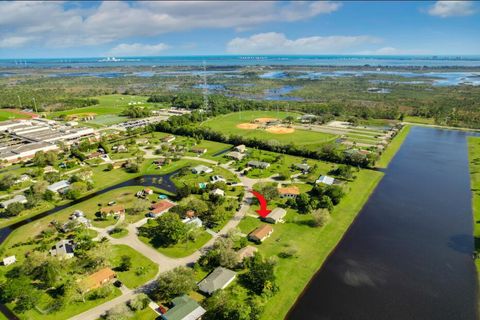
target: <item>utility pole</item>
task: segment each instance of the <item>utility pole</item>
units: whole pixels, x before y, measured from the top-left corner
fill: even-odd
[[[21,110],[22,108],[21,100],[19,95],[17,95],[17,97],[19,101],[19,104]]]
[[[38,113],[37,105],[36,104],[36,100],[34,96],[32,99],[34,103],[35,112]]]

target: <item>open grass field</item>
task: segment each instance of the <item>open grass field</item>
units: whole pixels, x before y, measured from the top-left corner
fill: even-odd
[[[309,225],[310,215],[302,215],[289,210],[286,217],[286,223],[273,225],[274,233],[262,244],[256,245],[261,253],[268,257],[277,255],[288,247],[293,247],[298,250],[295,257],[284,259],[279,259],[276,269],[277,281],[280,289],[278,293],[269,299],[261,318],[265,320],[274,319],[283,319],[290,308],[294,303],[312,277],[322,265],[330,253],[337,245],[373,191],[383,175],[380,171],[362,170],[357,174],[357,180],[347,185],[347,195],[332,212],[332,217],[327,225],[321,228],[314,228]],[[239,228],[246,234],[262,223],[257,218],[247,217],[241,221]]]
[[[14,119],[30,119],[31,117],[25,114],[24,114],[17,112],[11,111],[7,109],[0,109],[0,121],[2,121]]]
[[[109,260],[119,279],[124,285],[131,289],[136,288],[154,278],[158,271],[158,266],[149,259],[130,247],[125,245],[113,245],[112,249],[109,253],[110,255]],[[125,255],[131,258],[132,265],[129,271],[119,271],[118,268],[121,262],[121,257]]]
[[[91,98],[99,100],[99,104],[93,106],[81,108],[77,108],[63,111],[53,112],[49,114],[49,118],[53,118],[58,117],[62,115],[70,115],[90,113],[94,113],[98,116],[105,115],[116,115],[120,114],[123,110],[129,107],[129,103],[137,103],[134,105],[141,106],[150,106],[161,107],[161,104],[152,104],[147,102],[148,96],[121,95],[117,94],[112,95],[98,96]]]
[[[261,111],[247,111],[243,112],[237,112],[219,116],[204,122],[200,125],[211,128],[216,131],[221,132],[227,135],[240,135],[247,138],[256,138],[264,140],[275,140],[283,144],[287,144],[292,143],[297,145],[316,146],[328,141],[335,139],[335,135],[325,133],[296,129],[291,133],[272,133],[260,128],[254,129],[256,124],[250,122],[256,119],[265,118],[284,119],[289,116],[297,117],[301,114],[291,112]],[[238,126],[244,127],[245,129],[239,128]],[[251,126],[251,129],[246,128]]]
[[[380,157],[376,164],[377,169],[378,168],[386,168],[397,152],[400,148],[406,138],[407,137],[410,130],[410,126],[406,124],[402,129],[394,138],[387,147],[386,149]]]
[[[405,116],[404,121],[406,122],[422,124],[433,125],[435,124],[435,120],[432,118],[426,118],[414,116]]]
[[[472,199],[473,221],[474,230],[473,230],[475,249],[477,255],[480,250],[480,223],[479,225],[480,217],[480,137],[468,137],[469,164],[471,181]],[[477,275],[480,275],[480,259],[475,259],[475,263],[477,270]]]
[[[201,231],[201,232],[195,241],[181,242],[171,246],[167,247],[161,247],[154,243],[152,243],[151,239],[145,237],[139,236],[139,239],[146,244],[151,246],[161,253],[169,257],[174,258],[180,258],[188,256],[192,254],[200,248],[213,237],[213,236],[205,231]]]

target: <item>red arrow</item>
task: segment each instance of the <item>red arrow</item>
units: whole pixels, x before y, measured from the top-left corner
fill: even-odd
[[[267,202],[263,195],[257,192],[252,190],[251,192],[258,200],[260,205],[260,209],[255,211],[263,218],[265,217],[272,211],[268,209],[267,208]]]

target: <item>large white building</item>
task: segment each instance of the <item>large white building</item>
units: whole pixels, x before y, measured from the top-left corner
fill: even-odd
[[[79,127],[68,127],[52,120],[38,118],[27,120],[22,119],[0,122],[0,161],[12,163],[22,161],[33,157],[37,151],[41,151],[45,152],[59,149],[57,143],[62,142],[68,145],[77,142],[79,139],[95,135],[95,130],[91,128]]]

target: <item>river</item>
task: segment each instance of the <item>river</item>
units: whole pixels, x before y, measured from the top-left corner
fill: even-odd
[[[357,320],[430,320],[446,320],[477,319],[477,276],[472,256],[474,245],[472,230],[471,196],[466,136],[471,133],[418,127],[413,127],[408,137],[386,171],[384,177],[347,233],[321,269],[315,276],[288,315],[286,319]]]

